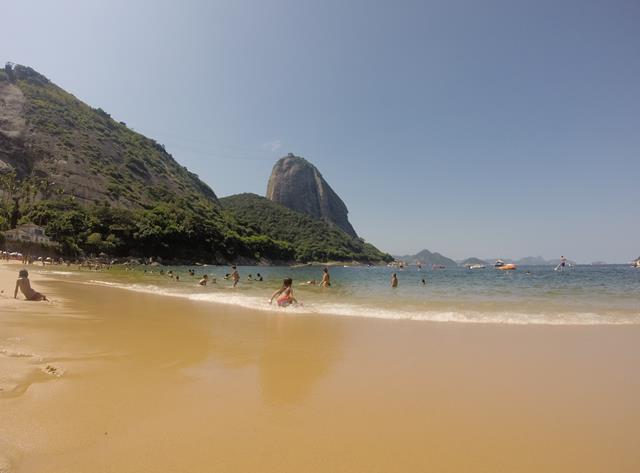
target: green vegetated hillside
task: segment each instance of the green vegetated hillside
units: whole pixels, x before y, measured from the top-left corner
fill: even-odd
[[[0,170],[0,231],[21,223],[32,222],[44,226],[48,235],[60,243],[59,252],[66,256],[80,256],[104,252],[114,256],[159,256],[176,260],[226,261],[240,257],[253,258],[264,249],[267,256],[280,257],[280,248],[267,238],[260,238],[237,224],[231,215],[223,214],[213,190],[180,165],[158,144],[110,118],[108,114],[83,103],[30,68],[16,65],[0,70]]]
[[[11,105],[0,112],[0,157],[5,169],[12,168],[21,179],[30,176],[46,179],[50,184],[50,189],[43,189],[44,193],[62,192],[84,203],[108,202],[126,207],[148,207],[159,201],[179,197],[192,197],[216,201],[215,193],[195,175],[177,163],[161,144],[130,129],[123,123],[115,121],[103,110],[90,107],[51,82],[47,78],[30,68],[17,65],[0,71],[0,97]]]
[[[278,242],[287,242],[292,246],[295,260],[303,262],[335,260],[340,261],[351,260],[372,262],[391,261],[391,256],[380,251],[372,245],[359,238],[353,238],[337,227],[322,220],[314,219],[304,214],[293,211],[284,206],[257,195],[245,193],[219,199],[222,206],[234,215],[238,223],[258,234],[263,234]]]
[[[380,260],[381,254],[371,246],[330,233],[329,243],[318,242],[320,235],[288,238],[257,225],[249,226],[235,216],[233,209],[223,209],[213,191],[195,175],[176,162],[163,146],[114,120],[103,110],[90,107],[28,67],[8,64],[0,73],[0,232],[30,221],[44,226],[47,234],[60,244],[57,251],[67,257],[95,255],[102,253],[112,256],[157,256],[174,261],[243,262],[306,261],[312,259],[363,259]],[[319,223],[311,227],[322,233],[326,229]]]

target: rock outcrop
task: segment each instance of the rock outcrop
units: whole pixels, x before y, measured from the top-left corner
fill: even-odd
[[[266,197],[270,200],[281,204],[292,210],[332,223],[353,237],[358,237],[348,218],[348,211],[346,206],[325,180],[317,168],[305,159],[289,153],[275,164],[270,177]]]

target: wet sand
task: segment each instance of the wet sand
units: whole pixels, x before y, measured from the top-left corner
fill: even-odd
[[[0,472],[40,473],[133,472],[537,472],[640,472],[640,326],[571,327],[482,325],[381,320],[255,312],[199,302],[32,277],[32,285],[54,299],[50,304],[12,300],[18,266],[0,266],[0,410]]]

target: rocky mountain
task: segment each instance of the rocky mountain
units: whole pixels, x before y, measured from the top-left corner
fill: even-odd
[[[549,265],[554,264],[552,263],[554,262],[545,260],[542,256],[528,256],[520,259],[516,261],[516,264],[521,265]]]
[[[470,257],[460,262],[461,267],[462,266],[471,265],[486,265],[490,264],[488,262],[483,260],[476,257]]]
[[[130,208],[148,206],[159,200],[165,200],[177,197],[202,198],[212,202],[217,200],[215,193],[195,175],[176,162],[162,145],[128,128],[125,124],[114,120],[100,108],[92,108],[29,67],[8,64],[0,73],[0,172],[15,174],[19,180],[31,178],[46,182],[38,189],[44,199],[57,192],[72,196],[81,203],[108,202],[113,205]]]
[[[447,267],[454,267],[459,266],[454,260],[442,255],[437,252],[433,252],[433,253],[426,249],[425,249],[414,255],[397,256],[396,259],[408,262],[410,264],[418,262],[424,265],[443,265]]]
[[[362,239],[353,237],[334,225],[321,219],[316,219],[254,194],[240,194],[219,199],[223,208],[231,212],[239,224],[257,234],[263,235],[282,245],[291,247],[292,258],[299,262],[320,261],[332,260],[337,261],[353,260],[363,262],[378,262],[391,260],[390,255],[381,252],[371,244],[365,243]]]
[[[347,207],[326,181],[317,168],[305,159],[294,155],[290,153],[278,161],[273,168],[268,184],[266,198],[274,202],[281,204],[290,209],[334,224],[352,237],[358,237],[349,221]]]

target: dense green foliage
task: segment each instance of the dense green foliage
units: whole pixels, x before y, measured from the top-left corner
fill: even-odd
[[[214,262],[222,263],[239,257],[254,260],[266,259],[275,260],[293,260],[293,251],[289,244],[275,241],[263,235],[257,235],[237,225],[232,216],[221,212],[219,208],[184,202],[162,202],[149,209],[129,209],[113,207],[107,203],[85,206],[79,205],[73,198],[63,197],[57,200],[42,200],[32,204],[20,204],[18,223],[32,222],[44,227],[47,235],[60,244],[59,252],[68,257],[96,255],[103,253],[113,256],[129,256],[160,257],[170,260]],[[7,208],[3,202],[0,206],[0,230],[8,229],[14,208]]]
[[[314,261],[326,261],[330,260],[345,261],[351,260],[377,262],[382,261],[390,261],[391,257],[379,251],[372,245],[365,242],[359,238],[353,238],[334,225],[321,220],[317,220],[303,214],[291,210],[281,205],[254,194],[241,194],[219,199],[222,206],[233,214],[240,224],[256,233],[266,235],[274,240],[290,242],[294,249],[296,260],[301,262]]]

